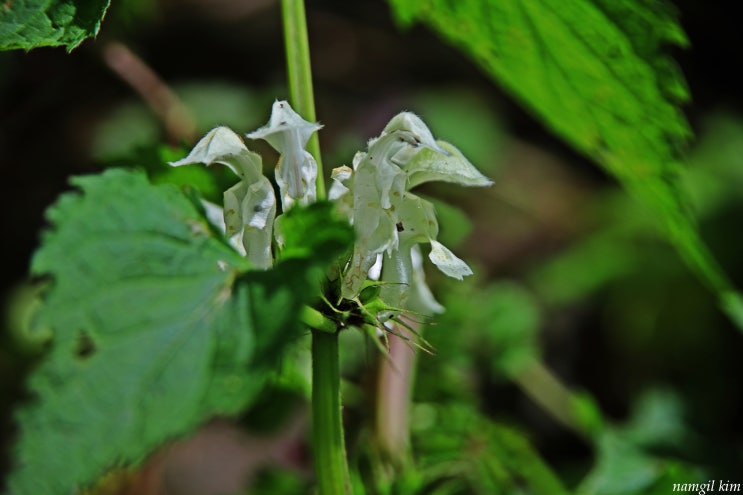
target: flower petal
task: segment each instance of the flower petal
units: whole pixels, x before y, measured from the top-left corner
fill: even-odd
[[[451,251],[436,240],[431,240],[431,251],[428,258],[445,274],[450,277],[462,280],[464,276],[472,275],[473,273],[469,266],[463,261],[454,255]]]
[[[227,127],[217,127],[208,132],[194,147],[190,153],[183,159],[168,163],[172,166],[179,166],[200,163],[208,165],[215,163],[220,163],[229,167],[237,175],[243,178],[246,172],[253,176],[256,172],[260,174],[260,170],[256,170],[255,163],[260,164],[260,158],[257,154],[250,152],[239,136]]]
[[[430,239],[436,239],[439,230],[434,207],[430,202],[411,193],[405,193],[403,200],[398,208],[399,220],[396,225],[401,241],[418,243],[423,242],[429,242]]]
[[[416,143],[416,147],[421,146],[428,147],[435,150],[438,150],[438,146],[430,130],[422,120],[416,115],[410,112],[401,112],[391,119],[383,131],[383,135],[397,131],[406,131],[412,134]],[[442,149],[440,152],[445,153]]]
[[[322,128],[322,124],[310,122],[303,119],[299,114],[295,112],[287,101],[280,101],[276,100],[272,107],[272,112],[268,123],[262,127],[248,134],[247,137],[255,140],[260,139],[264,139],[273,147],[281,153],[285,153],[286,138],[288,130],[297,134],[291,138],[296,140],[300,148],[304,148],[312,134]]]
[[[432,181],[442,181],[467,186],[491,186],[493,182],[476,169],[463,155],[456,147],[444,141],[437,141],[440,148],[446,150],[446,155],[430,149],[423,149],[412,158],[405,167],[408,178],[408,188],[412,188],[422,183]]]
[[[408,303],[408,307],[413,310],[425,314],[440,314],[446,310],[434,297],[430,289],[425,280],[425,274],[423,268],[423,258],[418,245],[415,245],[411,250],[411,258],[413,271],[412,274],[412,283]]]

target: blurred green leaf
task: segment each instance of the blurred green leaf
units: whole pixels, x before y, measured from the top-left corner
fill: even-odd
[[[610,282],[635,269],[642,258],[643,251],[634,248],[636,241],[625,233],[612,229],[607,229],[588,236],[563,252],[552,257],[534,270],[530,277],[537,293],[548,303],[559,305],[574,303],[585,299]]]
[[[707,216],[732,202],[739,200],[741,188],[743,188],[743,169],[740,165],[740,158],[743,154],[743,122],[739,117],[726,113],[711,115],[701,124],[700,137],[690,156],[690,172],[684,177],[686,189],[690,192],[695,209],[702,216]]]
[[[625,438],[621,431],[607,430],[599,439],[596,465],[575,491],[577,495],[661,495],[673,491],[673,484],[681,482],[702,482],[708,479],[701,470],[680,461],[652,456]]]
[[[529,2],[492,0],[464,0],[454,3],[443,0],[389,0],[397,17],[403,24],[421,20],[477,61],[497,82],[529,108],[550,128],[573,146],[600,164],[620,181],[629,192],[652,208],[665,227],[668,237],[688,265],[718,297],[721,307],[743,332],[743,301],[705,246],[689,213],[678,180],[681,167],[677,157],[679,149],[691,135],[687,122],[676,105],[688,99],[686,84],[671,60],[659,50],[668,44],[686,45],[687,41],[669,5],[662,0],[622,2],[603,0],[572,0],[556,5],[546,1]]]
[[[173,90],[186,106],[196,122],[197,134],[202,134],[207,132],[218,125],[240,130],[250,131],[264,124],[265,116],[265,108],[270,107],[273,99],[268,92],[259,92],[249,87],[223,81],[186,81],[174,84]]]
[[[339,231],[328,234],[315,215],[310,215],[315,228],[308,243],[318,246],[317,237],[328,250],[312,252],[311,258],[296,256],[267,271],[249,271],[249,264],[209,227],[195,203],[171,186],[150,186],[142,173],[114,169],[99,176],[79,177],[72,180],[83,192],[64,195],[47,213],[54,228],[47,232],[33,262],[33,273],[54,278],[39,315],[39,323],[54,330],[54,344],[48,356],[32,375],[30,385],[35,397],[19,414],[21,435],[16,454],[16,467],[8,483],[14,493],[65,494],[91,483],[109,467],[140,463],[152,449],[168,439],[188,432],[212,415],[237,413],[250,403],[285,345],[297,334],[299,310],[319,288],[309,274],[345,249],[350,227],[333,243],[329,239]],[[297,222],[304,212],[296,211]]]
[[[221,81],[187,81],[173,85],[173,90],[194,120],[197,134],[203,134],[220,125],[239,130],[249,131],[262,124],[264,120],[263,109],[271,104],[272,100],[266,93],[260,93],[249,88]],[[127,156],[138,149],[151,147],[161,139],[162,127],[155,114],[142,102],[138,100],[124,102],[112,109],[97,128],[91,147],[91,153],[96,160],[108,161]]]
[[[690,430],[682,418],[682,405],[679,397],[668,389],[651,389],[642,394],[634,405],[630,419],[622,425],[604,429],[596,438],[597,459],[594,467],[578,487],[577,495],[665,494],[672,490],[673,483],[707,481],[706,474],[699,468],[671,456],[669,447],[676,447],[680,455],[687,455],[689,450],[696,450],[690,439]],[[666,453],[662,456],[653,452],[664,448]]]
[[[467,405],[449,404],[430,408],[434,416],[426,428],[414,429],[413,445],[420,469],[427,483],[418,493],[433,493],[434,488],[442,489],[441,493],[465,493],[495,495],[527,494],[532,495],[559,495],[568,493],[560,480],[541,457],[525,435],[512,427],[489,421]],[[456,489],[443,491],[442,487],[453,480],[457,480]]]
[[[596,467],[583,482],[578,492],[582,495],[612,495],[642,493],[652,485],[662,474],[662,466],[656,461],[645,454],[639,449],[614,432],[608,430],[600,439],[598,443],[598,459]]]
[[[329,201],[314,202],[306,207],[295,207],[278,217],[276,223],[281,234],[282,246],[279,259],[302,258],[310,258],[316,253],[339,252],[352,243],[354,235],[346,220],[336,217],[334,211],[335,206]]]
[[[447,310],[438,323],[442,327],[446,326],[450,331],[459,333],[461,339],[469,343],[472,353],[487,362],[496,374],[513,375],[531,363],[540,355],[537,338],[541,317],[540,309],[529,291],[517,283],[509,281],[501,281],[484,287],[462,284],[459,290],[454,289],[445,294],[444,305]]]
[[[667,446],[673,445],[680,446],[688,446],[687,442],[689,434],[688,426],[683,422],[683,405],[680,397],[671,391],[656,389],[642,394],[634,405],[631,419],[623,428],[624,436],[636,445],[648,447]]]
[[[154,143],[158,143],[161,137],[160,127],[154,114],[142,103],[138,101],[123,103],[113,108],[98,126],[92,140],[90,153],[95,160],[102,161],[108,161],[128,156],[138,149],[152,147]]]
[[[23,49],[27,50],[45,46],[66,46],[69,52],[86,39],[96,35],[110,2],[109,0],[14,0],[3,3],[0,7],[0,50]]]

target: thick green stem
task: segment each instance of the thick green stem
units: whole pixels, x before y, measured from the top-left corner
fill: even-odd
[[[313,442],[319,495],[347,495],[351,493],[350,481],[347,466],[341,414],[338,333],[328,333],[320,331],[313,331],[312,348],[312,382]]]
[[[337,332],[338,328],[335,322],[323,315],[320,311],[305,305],[300,316],[301,321],[310,329],[329,333],[333,333]]]
[[[340,394],[340,380],[337,329],[329,328],[328,322],[317,312],[306,307],[302,317],[312,325],[312,386],[313,442],[319,495],[351,495],[350,479],[347,464],[342,424]],[[281,0],[290,98],[293,108],[305,119],[314,123],[316,119],[305,11],[303,0]],[[318,200],[326,197],[322,164],[318,136],[315,132],[310,139],[307,148],[316,160],[318,167],[316,186]]]
[[[304,0],[281,0],[283,20],[288,79],[291,105],[303,118],[311,122],[316,121],[308,39],[304,4]],[[318,171],[316,183],[318,199],[324,199],[326,195],[318,134],[313,133],[306,147],[316,160],[318,167]]]

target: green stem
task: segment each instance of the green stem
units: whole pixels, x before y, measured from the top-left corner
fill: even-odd
[[[312,348],[312,380],[313,442],[319,495],[347,495],[352,493],[347,466],[341,414],[338,333],[328,333],[320,331],[313,331]]]
[[[338,328],[335,322],[324,315],[319,311],[309,306],[305,306],[300,316],[301,320],[308,328],[328,333],[333,333],[337,332]]]
[[[312,386],[313,442],[319,495],[351,495],[350,479],[347,464],[342,424],[340,394],[340,381],[337,328],[330,329],[325,321],[308,308],[302,317],[313,322],[312,339]],[[281,0],[291,106],[305,119],[312,122],[316,121],[305,11],[303,0]],[[315,132],[310,139],[307,148],[316,160],[318,167],[316,186],[318,200],[326,198],[323,170],[318,136]]]
[[[311,122],[316,121],[308,39],[304,4],[304,0],[281,0],[282,10],[290,100],[292,107],[305,119]],[[316,183],[318,200],[325,199],[326,195],[318,134],[313,133],[306,147],[316,160],[318,167],[318,171]]]

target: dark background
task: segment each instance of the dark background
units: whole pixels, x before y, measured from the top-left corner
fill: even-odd
[[[484,205],[462,200],[464,211],[476,211],[474,229],[458,252],[475,261],[491,280],[520,279],[532,268],[591,232],[596,225],[584,215],[588,199],[616,193],[617,185],[597,167],[566,146],[498,88],[474,64],[422,26],[403,31],[396,26],[384,1],[309,1],[307,7],[318,116],[326,126],[321,135],[322,148],[331,158],[325,169],[351,161],[349,150],[362,147],[366,138],[377,135],[390,116],[439,91],[472,94],[500,123],[498,167],[477,163],[497,180]],[[114,2],[97,39],[89,40],[69,55],[62,48],[0,54],[0,191],[3,250],[2,300],[9,300],[26,277],[29,262],[44,223],[43,211],[66,188],[69,175],[97,172],[103,168],[91,144],[117,107],[140,99],[133,90],[104,64],[102,53],[108,42],[122,42],[141,58],[168,84],[198,81],[223,81],[253,89],[262,99],[286,98],[279,4],[271,0],[234,2],[187,0]],[[602,291],[549,317],[542,338],[545,360],[566,382],[591,392],[610,419],[623,420],[640,391],[649,384],[669,384],[684,396],[690,424],[707,438],[705,454],[688,453],[727,466],[740,459],[743,376],[743,336],[714,307],[714,300],[682,266],[673,250],[659,241],[648,248],[669,263],[670,277],[647,279],[639,273],[625,277],[620,286],[629,314],[641,307],[663,305],[650,325],[619,329],[607,322],[606,307],[618,300]],[[739,2],[677,1],[680,19],[691,41],[690,49],[672,51],[689,83],[693,100],[685,109],[699,142],[712,137],[718,115],[740,122],[743,49],[743,5]],[[552,423],[511,384],[484,382],[482,392],[491,415],[519,417],[534,432],[539,449],[553,462],[590,459],[590,449]],[[701,222],[705,238],[739,288],[743,286],[742,194]],[[3,439],[12,437],[11,407],[20,396],[23,376],[35,354],[25,350],[5,331],[0,352],[0,402]],[[267,119],[268,107],[249,117],[239,132],[247,132]],[[160,127],[160,141],[174,145],[191,145],[169,135]],[[530,206],[526,209],[498,189],[511,191]],[[743,155],[739,155],[730,169],[741,168]]]

